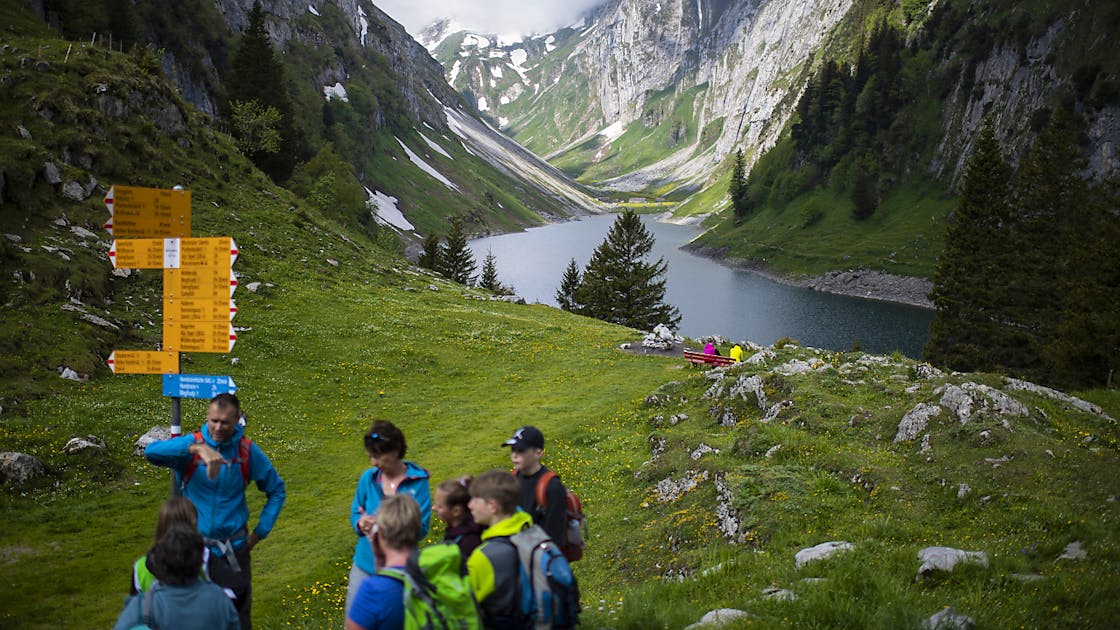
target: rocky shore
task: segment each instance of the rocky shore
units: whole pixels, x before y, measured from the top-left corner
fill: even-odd
[[[724,265],[758,274],[785,285],[801,287],[823,292],[904,304],[930,309],[934,307],[928,296],[934,284],[925,278],[903,276],[868,270],[830,271],[817,276],[801,279],[778,274],[769,270],[765,262],[755,260],[724,257],[724,249],[689,245],[685,249]]]

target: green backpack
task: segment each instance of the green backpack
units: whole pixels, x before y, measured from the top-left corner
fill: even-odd
[[[404,585],[405,630],[482,630],[481,617],[458,546],[451,543],[440,543],[413,552],[409,557],[404,570],[388,568],[380,570],[378,574],[402,581]]]

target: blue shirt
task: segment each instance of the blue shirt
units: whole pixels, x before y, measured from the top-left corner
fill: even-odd
[[[403,583],[398,579],[376,574],[365,579],[361,584],[352,604],[348,617],[352,621],[367,630],[401,630],[404,626],[405,613],[403,599]],[[389,567],[402,570],[404,567]]]

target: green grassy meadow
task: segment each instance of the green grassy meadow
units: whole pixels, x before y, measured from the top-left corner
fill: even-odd
[[[857,222],[851,215],[851,202],[847,196],[823,189],[800,195],[780,208],[767,206],[749,215],[738,225],[729,218],[703,234],[696,242],[707,247],[726,248],[727,257],[762,261],[773,271],[792,276],[810,276],[838,269],[870,269],[899,275],[931,278],[942,243],[945,219],[955,203],[933,184],[904,184],[888,195],[871,218]],[[708,195],[709,203],[717,205],[722,198],[726,208],[715,207],[730,217],[729,202],[717,195]],[[692,204],[680,213],[696,210]],[[726,192],[725,187],[711,190]]]
[[[549,435],[550,462],[563,474],[576,476],[589,505],[609,503],[613,485],[632,474],[627,462],[596,452],[604,427],[610,427],[679,365],[675,362],[625,354],[613,348],[634,334],[546,307],[475,301],[473,293],[424,276],[388,272],[363,282],[345,271],[337,278],[287,279],[265,295],[239,296],[238,326],[247,327],[230,356],[187,355],[183,372],[233,375],[250,419],[248,433],[268,454],[287,483],[288,500],[276,529],[255,553],[255,618],[263,626],[338,627],[353,541],[347,514],[358,475],[368,464],[360,438],[374,418],[388,418],[401,425],[409,440],[408,456],[432,471],[435,480],[509,465],[500,443],[519,424],[534,422]],[[89,384],[63,383],[51,396],[28,403],[22,418],[6,418],[0,433],[4,448],[39,454],[53,470],[70,472],[65,479],[20,493],[4,493],[0,535],[5,565],[5,603],[0,618],[8,627],[106,627],[114,620],[127,587],[129,564],[149,546],[156,510],[170,489],[166,472],[130,455],[134,439],[154,425],[168,423],[169,405],[155,376],[111,376],[104,369]],[[81,465],[63,464],[60,449],[70,436],[94,434],[110,444],[110,459]],[[183,403],[184,431],[202,423],[204,402]]]

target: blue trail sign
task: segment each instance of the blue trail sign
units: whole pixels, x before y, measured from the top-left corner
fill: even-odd
[[[238,390],[231,376],[226,376],[183,374],[165,374],[163,378],[163,396],[168,397],[210,399],[221,393],[234,393]]]

